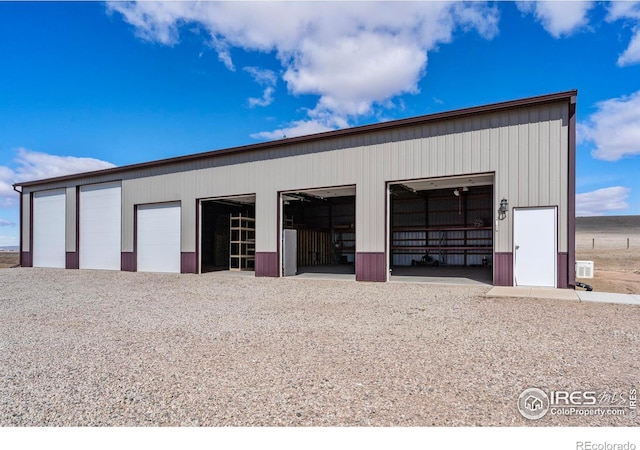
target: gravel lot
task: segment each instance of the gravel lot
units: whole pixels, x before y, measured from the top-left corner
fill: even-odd
[[[535,422],[522,418],[515,407],[518,396],[527,386],[626,393],[640,384],[640,307],[530,299],[486,299],[484,287],[392,283],[382,284],[313,280],[252,278],[216,274],[200,275],[166,275],[137,273],[18,268],[0,270],[0,426],[184,425],[305,426],[581,425],[639,425],[638,419],[626,417],[547,416]]]

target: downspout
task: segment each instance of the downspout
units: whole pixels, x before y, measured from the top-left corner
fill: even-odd
[[[23,229],[22,225],[23,221],[23,207],[22,190],[17,190],[17,184],[12,184],[13,190],[19,194],[19,234],[19,264],[22,268],[23,240]]]

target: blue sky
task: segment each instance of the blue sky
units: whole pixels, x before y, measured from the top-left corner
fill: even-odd
[[[621,215],[640,213],[640,2],[569,2],[496,3],[270,2],[138,2],[0,2],[0,246],[18,245],[18,203],[11,186],[15,182],[127,164],[317,132],[578,88],[577,215]]]

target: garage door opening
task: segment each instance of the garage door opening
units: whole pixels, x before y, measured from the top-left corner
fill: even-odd
[[[238,271],[254,271],[255,263],[255,195],[201,200],[200,205],[200,273],[231,270]]]
[[[355,186],[315,189],[282,193],[282,267],[284,276],[298,275],[331,274],[348,275],[350,279],[355,276],[355,255],[356,247]]]
[[[389,262],[391,270],[391,280],[420,281],[472,284],[493,284],[493,175],[440,178],[389,184],[390,201]]]

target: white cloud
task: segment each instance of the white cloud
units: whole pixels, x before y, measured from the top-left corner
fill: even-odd
[[[20,148],[14,160],[15,167],[0,166],[0,207],[12,207],[17,203],[18,195],[11,186],[17,182],[31,181],[71,174],[115,167],[112,163],[91,158],[52,155]]]
[[[335,128],[338,123],[348,123],[349,119],[388,106],[395,95],[418,92],[418,83],[426,72],[428,53],[440,44],[450,42],[456,30],[468,31],[474,30],[488,40],[497,34],[499,16],[497,7],[478,2],[243,2],[145,2],[108,3],[109,12],[120,12],[124,19],[135,27],[137,35],[144,39],[168,45],[178,43],[181,25],[198,24],[209,36],[213,47],[228,67],[234,67],[231,58],[233,48],[240,48],[246,51],[275,52],[289,92],[295,95],[317,95],[317,106],[308,110],[309,117],[279,130],[254,134],[262,137],[288,130]],[[255,107],[272,101],[271,93],[265,91],[262,98],[253,98]]]
[[[336,127],[324,125],[321,121],[313,120],[302,120],[293,122],[290,126],[272,131],[255,133],[250,136],[254,138],[259,139],[273,140],[308,135],[332,130]]]
[[[621,1],[617,2],[610,2],[607,17],[607,21],[626,20],[632,24],[633,30],[633,35],[627,48],[619,57],[617,61],[618,66],[625,66],[640,63],[640,2],[636,1]]]
[[[275,86],[277,81],[277,77],[275,72],[271,70],[266,69],[262,69],[258,67],[248,66],[243,69],[248,73],[249,73],[256,82],[262,85]]]
[[[244,70],[249,73],[256,82],[261,85],[266,86],[263,92],[262,98],[250,97],[248,101],[250,107],[261,106],[269,106],[273,101],[273,95],[275,90],[275,86],[277,82],[277,77],[274,71],[249,66],[251,67],[245,67]]]
[[[5,208],[12,207],[17,201],[17,193],[13,190],[12,186],[14,178],[14,172],[9,168],[5,166],[0,166],[0,208]]]
[[[110,13],[116,11],[123,15],[126,21],[135,27],[136,35],[141,38],[150,41],[155,41],[167,45],[175,45],[179,40],[178,22],[177,19],[186,14],[187,10],[191,10],[192,15],[197,4],[190,2],[162,2],[153,2],[153,11],[152,15],[135,8],[134,4],[124,2],[119,5],[112,3],[107,3],[107,11]]]
[[[591,1],[546,1],[522,1],[516,2],[517,7],[523,14],[533,14],[542,25],[546,31],[556,38],[569,35],[588,24],[587,13],[593,7],[595,2]]]
[[[355,116],[369,113],[374,102],[380,103],[395,95],[407,92],[414,93],[418,91],[417,85],[422,71],[426,66],[427,56],[418,43],[405,42],[393,37],[374,32],[363,32],[356,36],[339,37],[330,42],[321,42],[307,41],[302,43],[300,52],[293,60],[283,77],[293,94],[316,94],[320,96],[318,107],[345,116]]]
[[[58,156],[30,150],[24,148],[20,148],[15,159],[18,165],[15,171],[18,181],[28,181],[48,178],[115,167],[112,163],[92,158],[68,156]]]
[[[0,235],[0,247],[4,247],[17,246],[19,243],[19,238],[16,236],[12,236]]]
[[[15,222],[3,219],[0,219],[0,227],[2,227],[15,226],[16,224]]]
[[[262,98],[250,97],[248,101],[250,107],[260,106],[264,107],[269,105],[273,102],[273,98],[274,88],[272,87],[267,87],[263,92]]]
[[[630,192],[630,188],[619,186],[614,186],[576,195],[576,216],[596,216],[603,215],[608,212],[626,210],[629,206],[625,200],[626,200]]]
[[[230,51],[228,47],[225,43],[220,41],[213,36],[209,46],[217,52],[219,60],[224,64],[227,69],[231,71],[235,71],[235,66],[232,60]]]
[[[589,116],[586,122],[579,124],[578,130],[580,142],[589,141],[594,143],[595,149],[591,152],[594,158],[610,161],[616,161],[624,157],[630,157],[640,154],[640,90],[630,95],[611,99],[597,103],[597,111]]]
[[[617,66],[626,66],[638,63],[640,63],[640,29],[635,32],[635,34],[631,40],[627,49],[620,56],[617,61]]]

